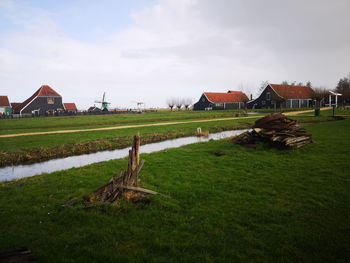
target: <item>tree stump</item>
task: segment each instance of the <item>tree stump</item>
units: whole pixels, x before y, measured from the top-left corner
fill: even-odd
[[[118,198],[124,197],[127,201],[136,202],[148,202],[147,195],[152,194],[157,194],[159,193],[150,190],[138,187],[138,183],[139,179],[138,176],[144,164],[145,160],[140,160],[139,154],[140,152],[140,137],[138,133],[134,137],[131,150],[129,150],[129,156],[127,169],[124,171],[120,171],[117,177],[113,176],[108,183],[102,186],[93,192],[90,197],[90,202],[106,203],[107,202],[112,203]]]

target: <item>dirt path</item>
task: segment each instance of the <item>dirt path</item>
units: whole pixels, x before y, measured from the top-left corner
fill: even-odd
[[[289,116],[293,116],[298,115],[304,113],[314,113],[314,109],[311,110],[297,111],[284,113],[284,115]],[[332,109],[332,107],[325,107],[320,109],[321,111],[326,110]]]
[[[24,136],[40,135],[55,134],[72,133],[83,132],[98,131],[113,130],[144,127],[155,126],[160,126],[173,125],[191,123],[214,122],[214,121],[237,120],[250,119],[258,117],[256,116],[249,116],[247,117],[239,117],[223,118],[211,119],[199,120],[187,121],[167,122],[159,123],[143,124],[135,125],[117,126],[105,127],[101,128],[85,129],[66,130],[62,130],[42,132],[22,133],[14,134],[10,134],[0,135],[0,138],[4,138]],[[313,112],[315,110],[304,110],[306,111],[289,112],[284,114],[287,116],[294,116],[303,113]],[[323,108],[320,110],[327,110],[331,108]]]

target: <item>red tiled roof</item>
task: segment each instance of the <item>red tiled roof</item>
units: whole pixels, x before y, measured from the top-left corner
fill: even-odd
[[[247,100],[248,102],[248,98],[243,92],[239,91],[229,91],[229,93],[222,93],[206,92],[204,93],[208,100],[214,103],[221,103],[243,102],[243,100]]]
[[[6,106],[10,107],[11,106],[7,96],[0,96],[0,106]]]
[[[65,110],[72,111],[77,111],[77,107],[76,107],[75,103],[64,103],[64,106]]]
[[[59,94],[50,87],[47,85],[42,85],[34,94],[18,106],[15,108],[15,112],[19,112],[18,113],[29,103],[36,97],[61,97]]]
[[[11,105],[13,109],[15,109],[23,103],[21,103],[11,102]]]
[[[313,98],[313,94],[314,92],[311,87],[305,86],[281,85],[283,84],[269,84],[275,91],[278,95],[286,99],[308,99]]]
[[[47,85],[43,85],[39,88],[38,93],[38,95],[36,96],[41,97],[61,97],[61,95],[60,95],[49,86]]]

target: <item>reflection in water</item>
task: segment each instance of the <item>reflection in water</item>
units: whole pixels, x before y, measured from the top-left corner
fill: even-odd
[[[49,173],[57,171],[69,169],[75,167],[85,166],[91,164],[114,159],[119,159],[128,156],[129,147],[127,148],[108,151],[104,151],[93,153],[50,160],[44,162],[27,165],[10,166],[8,167],[0,168],[0,181],[4,181],[28,177],[44,173]],[[208,141],[212,139],[217,140],[238,135],[247,130],[234,130],[232,131],[228,131],[212,134],[206,137],[196,137],[196,136],[173,139],[155,143],[146,144],[141,146],[140,151],[142,153],[150,153],[170,148],[174,148],[189,144]]]

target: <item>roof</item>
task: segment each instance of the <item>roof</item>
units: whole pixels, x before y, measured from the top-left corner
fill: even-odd
[[[25,107],[36,97],[61,97],[57,92],[53,90],[50,86],[46,85],[42,85],[34,94],[18,106],[15,109],[16,112],[19,112]]]
[[[95,106],[91,106],[88,110],[88,111],[101,110]]]
[[[11,105],[13,109],[14,109],[21,105],[23,103],[11,102]]]
[[[42,85],[37,92],[38,92],[38,97],[61,97],[61,95],[60,95],[49,86],[47,85]]]
[[[10,107],[11,106],[7,96],[0,96],[0,106],[6,106]]]
[[[214,103],[223,103],[242,102],[244,100],[248,101],[248,97],[243,92],[239,91],[230,91],[227,93],[222,93],[206,92],[204,93],[208,100]]]
[[[332,91],[329,91],[330,94],[336,96],[342,96],[342,94]]]
[[[285,99],[308,99],[313,98],[314,91],[313,91],[311,87],[307,86],[295,86],[291,85],[273,84],[269,84],[270,86],[277,94]]]
[[[77,111],[77,107],[76,107],[75,103],[64,103],[64,106],[65,110],[72,111]]]

